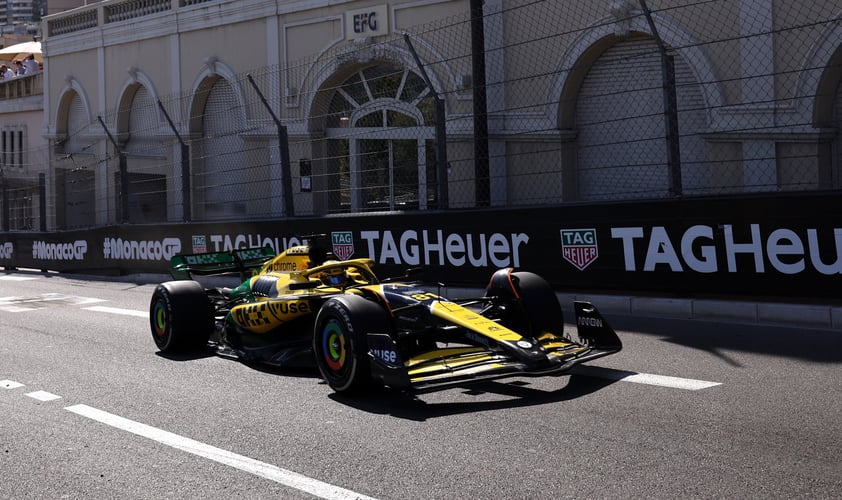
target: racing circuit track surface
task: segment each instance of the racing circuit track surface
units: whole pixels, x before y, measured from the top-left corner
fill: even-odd
[[[623,340],[624,351],[581,367],[570,376],[510,379],[413,397],[384,389],[357,399],[333,394],[313,370],[276,370],[234,362],[204,353],[178,359],[157,354],[148,329],[147,309],[153,286],[147,283],[13,272],[0,275],[0,498],[367,498],[389,499],[412,498],[834,498],[842,491],[842,408],[837,399],[842,392],[842,333],[832,329],[757,325],[605,314]]]

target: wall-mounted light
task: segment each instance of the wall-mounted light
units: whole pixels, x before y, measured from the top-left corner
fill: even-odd
[[[215,74],[216,72],[216,64],[218,60],[219,59],[215,56],[208,56],[203,61],[206,67],[209,72]]]
[[[457,86],[459,90],[466,90],[472,87],[472,75],[468,74],[463,74],[458,77]]]

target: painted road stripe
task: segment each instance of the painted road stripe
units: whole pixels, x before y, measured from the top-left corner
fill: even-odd
[[[34,280],[39,278],[37,277],[27,276],[9,275],[2,275],[4,276],[0,276],[0,280],[7,281],[21,281]]]
[[[571,371],[573,373],[612,380],[688,390],[699,390],[721,385],[721,383],[708,381],[641,373],[590,366],[578,365]]]
[[[20,312],[33,311],[42,308],[42,304],[56,303],[60,302],[79,306],[82,305],[107,301],[104,299],[100,299],[88,297],[83,297],[52,293],[48,293],[35,297],[28,298],[15,296],[0,297],[0,310],[8,312]]]
[[[9,389],[13,389],[21,387],[25,385],[18,382],[10,380],[0,380],[0,388]]]
[[[74,305],[80,305],[106,301],[105,299],[101,299],[89,297],[74,296],[56,293],[45,293],[47,294],[42,294],[41,299],[27,299],[30,301],[35,301],[39,302],[42,301],[46,302],[51,301],[62,301],[70,303]]]
[[[21,297],[13,296],[8,296],[6,297],[0,297],[0,310],[8,312],[17,312],[30,311],[35,309],[29,307],[22,307],[15,304],[25,299]]]
[[[22,307],[13,305],[9,305],[0,303],[0,310],[8,312],[14,312],[12,313],[31,311],[37,310],[36,308],[26,307]]]
[[[105,306],[93,306],[91,307],[85,307],[82,309],[98,312],[102,312],[116,314],[139,317],[147,318],[149,317],[149,313],[145,311],[141,311],[118,308],[109,307]]]
[[[56,395],[45,391],[36,391],[30,393],[24,394],[27,396],[40,401],[51,401],[61,399],[61,396]]]
[[[152,440],[160,443],[270,480],[324,499],[348,500],[353,499],[371,499],[371,498],[349,490],[313,479],[282,468],[218,448],[144,424],[134,421],[84,405],[66,406],[66,410],[102,423]]]

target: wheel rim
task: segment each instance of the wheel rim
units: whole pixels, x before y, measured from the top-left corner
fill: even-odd
[[[328,368],[338,373],[342,371],[346,364],[347,353],[346,344],[346,339],[343,329],[337,320],[330,320],[324,325],[322,333],[322,347],[323,357]]]
[[[153,331],[158,337],[163,337],[166,335],[168,322],[167,314],[165,304],[160,300],[155,303],[151,315]]]

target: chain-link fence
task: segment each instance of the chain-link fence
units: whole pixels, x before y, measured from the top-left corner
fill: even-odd
[[[551,1],[492,2],[389,36],[340,43],[312,56],[230,75],[210,60],[206,77],[195,91],[155,98],[141,81],[125,90],[120,106],[90,121],[71,92],[55,129],[65,133],[50,150],[27,153],[30,162],[49,162],[49,169],[33,164],[30,172],[49,172],[44,204],[57,229],[107,224],[226,220],[403,210],[410,211],[540,205],[840,188],[842,82],[842,8],[837,1]],[[32,219],[41,206],[37,181],[19,179],[18,186],[4,189],[11,229],[39,229]]]

